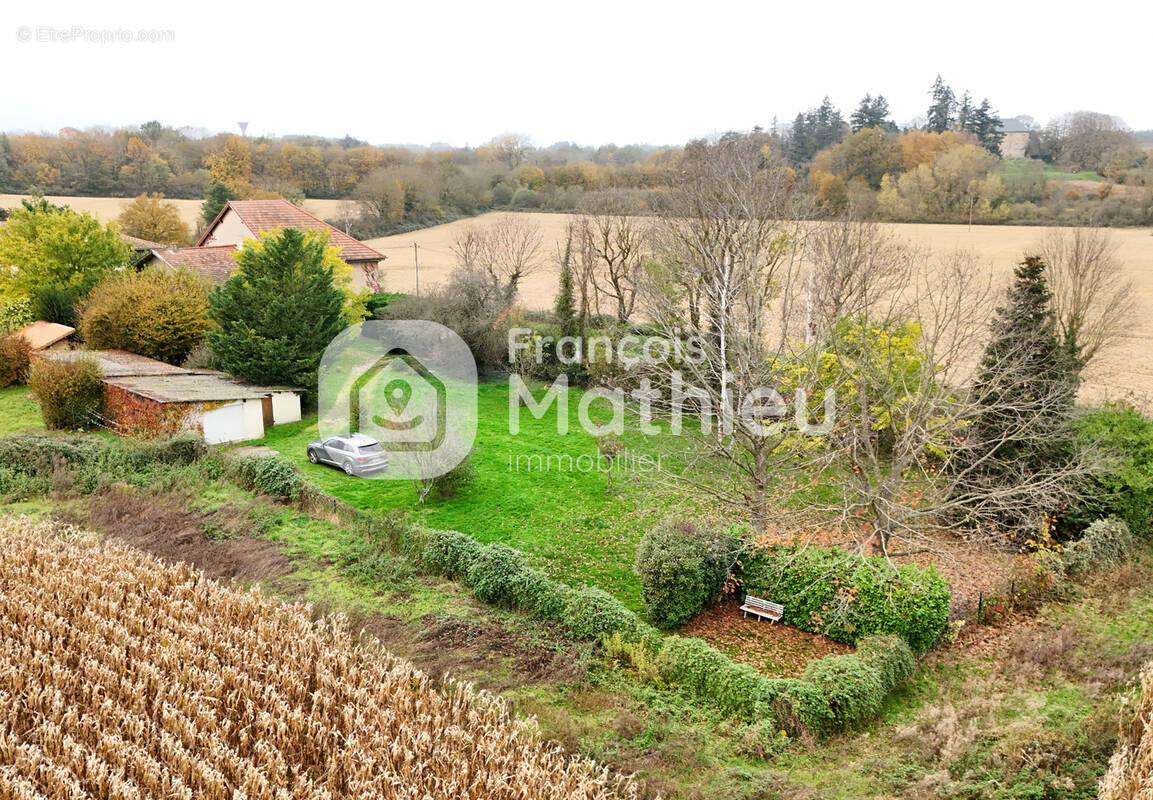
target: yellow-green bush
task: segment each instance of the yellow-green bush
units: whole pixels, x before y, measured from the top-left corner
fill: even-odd
[[[99,283],[81,307],[78,327],[88,345],[97,349],[120,349],[179,365],[196,346],[201,344],[212,325],[207,297],[207,285],[202,278],[189,271],[156,268],[122,274]]]
[[[42,417],[47,428],[62,430],[79,430],[98,426],[102,420],[104,397],[102,373],[98,363],[92,357],[83,357],[72,360],[57,360],[38,357],[29,369],[29,384],[40,405]]]
[[[31,345],[25,337],[18,335],[10,335],[0,339],[0,388],[23,383],[27,380],[27,374],[29,369],[32,350]]]

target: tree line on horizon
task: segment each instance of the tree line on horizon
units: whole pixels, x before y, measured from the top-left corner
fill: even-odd
[[[229,134],[195,137],[152,120],[138,127],[113,130],[64,128],[56,134],[0,134],[0,192],[93,196],[162,195],[169,198],[205,198],[205,220],[228,200],[284,197],[298,203],[305,198],[347,199],[349,207],[333,222],[354,235],[367,238],[438,223],[492,209],[578,211],[607,193],[621,196],[641,213],[654,211],[682,168],[687,147],[615,146],[586,147],[565,142],[537,148],[522,134],[503,134],[477,147],[420,150],[393,146],[375,146],[348,136],[338,140],[307,136],[248,138]],[[1011,169],[1000,158],[1000,120],[987,97],[977,102],[967,90],[958,94],[939,75],[931,87],[925,116],[904,128],[892,120],[885,96],[868,93],[847,117],[827,98],[786,125],[750,131],[818,199],[821,212],[835,215],[851,207],[861,216],[914,221],[1063,222],[1105,224],[1146,224],[1150,221],[1153,165],[1138,139],[1114,116],[1082,111],[1056,119],[1043,128],[1024,118],[1031,131],[1025,159]],[[1084,178],[1090,172],[1102,185],[1092,192],[1049,184],[1062,173]]]

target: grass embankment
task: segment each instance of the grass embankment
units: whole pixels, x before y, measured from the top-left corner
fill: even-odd
[[[17,510],[66,515],[170,559],[193,561],[214,575],[261,583],[272,593],[350,615],[354,626],[380,636],[388,647],[435,674],[450,672],[502,693],[519,711],[537,716],[545,736],[627,772],[638,772],[650,796],[708,798],[822,797],[1089,798],[1114,746],[1118,701],[1153,647],[1153,588],[1145,578],[1153,564],[1149,555],[1080,590],[1078,602],[1047,606],[1037,619],[1016,619],[1008,627],[967,630],[951,649],[931,653],[911,685],[887,698],[882,716],[865,727],[822,742],[785,742],[738,722],[629,667],[614,666],[594,643],[573,641],[548,624],[481,605],[459,584],[423,575],[368,532],[319,513],[307,514],[240,490],[228,481],[217,456],[190,464],[160,463],[113,477],[125,487],[83,475],[60,475],[52,493],[19,505]]]

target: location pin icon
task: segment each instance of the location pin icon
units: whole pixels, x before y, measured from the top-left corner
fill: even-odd
[[[393,412],[394,416],[399,417],[409,402],[412,394],[412,389],[408,382],[402,379],[394,379],[385,385],[385,400]]]

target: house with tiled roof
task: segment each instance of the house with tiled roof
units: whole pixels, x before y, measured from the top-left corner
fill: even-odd
[[[193,249],[219,248],[229,246],[235,249],[241,247],[246,239],[257,239],[267,232],[284,228],[296,228],[302,230],[328,230],[330,246],[340,247],[340,258],[353,267],[353,288],[380,291],[380,268],[385,256],[349,235],[284,199],[230,201],[202,233]]]
[[[214,285],[223,284],[237,268],[236,254],[239,249],[233,245],[212,245],[214,246],[175,248],[159,247],[151,250],[140,266],[166,266],[172,268],[184,268],[200,275]]]
[[[122,232],[120,234],[121,239],[130,245],[134,251],[131,262],[133,266],[140,268],[150,260],[150,256],[152,251],[159,248],[164,248],[166,245],[126,234]]]

